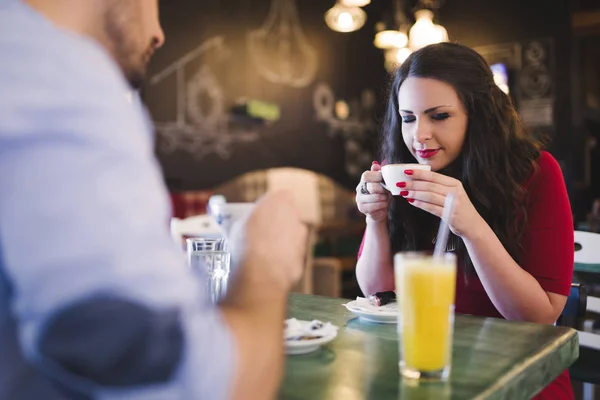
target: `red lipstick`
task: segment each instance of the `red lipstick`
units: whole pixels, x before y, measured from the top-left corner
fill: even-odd
[[[417,150],[417,153],[420,158],[426,159],[430,158],[434,156],[438,153],[440,149],[428,149],[426,150]]]

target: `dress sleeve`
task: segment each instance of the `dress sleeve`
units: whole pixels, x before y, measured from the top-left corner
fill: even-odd
[[[539,168],[529,186],[529,202],[527,208],[527,225],[522,242],[523,246],[519,262],[520,266],[534,276],[545,291],[552,292],[569,296],[574,264],[574,240],[573,221],[569,199],[561,169],[557,161],[548,152],[543,152],[538,160]]]

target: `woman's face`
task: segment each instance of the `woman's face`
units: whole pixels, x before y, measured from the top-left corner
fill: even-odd
[[[429,164],[434,172],[444,168],[457,159],[461,151],[465,139],[468,122],[468,115],[454,88],[449,84],[435,79],[427,78],[409,77],[404,81],[399,90],[398,97],[403,139],[407,147],[420,164]]]

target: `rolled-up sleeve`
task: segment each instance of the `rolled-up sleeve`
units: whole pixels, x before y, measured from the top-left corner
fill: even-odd
[[[172,242],[168,230],[169,207],[168,198],[153,152],[153,144],[143,115],[124,99],[125,85],[115,67],[102,51],[87,42],[78,48],[44,50],[28,49],[26,44],[18,52],[36,51],[36,58],[47,59],[42,69],[31,63],[9,63],[1,73],[14,78],[7,85],[12,98],[0,100],[0,242],[3,255],[2,265],[13,289],[12,312],[17,323],[23,352],[36,367],[66,390],[104,399],[221,399],[227,397],[236,362],[234,339],[219,310],[203,302],[202,286],[186,267],[182,251]]]

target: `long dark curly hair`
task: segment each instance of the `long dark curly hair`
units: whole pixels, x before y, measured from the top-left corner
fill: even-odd
[[[477,52],[465,46],[453,43],[441,43],[425,47],[411,54],[395,73],[384,122],[381,156],[387,163],[417,163],[404,143],[402,135],[402,122],[399,115],[398,93],[401,86],[408,77],[432,78],[450,84],[456,91],[468,114],[468,123],[465,140],[460,156],[449,166],[438,172],[448,175],[460,180],[475,208],[490,226],[513,259],[518,260],[521,239],[526,223],[526,191],[523,185],[535,170],[542,146],[542,140],[529,134],[522,123],[510,98],[495,83],[489,65]],[[390,207],[388,219],[393,252],[409,250],[431,250],[440,219],[408,204],[406,200],[395,196]],[[455,249],[469,272],[475,272],[462,240],[452,234],[449,245]]]

